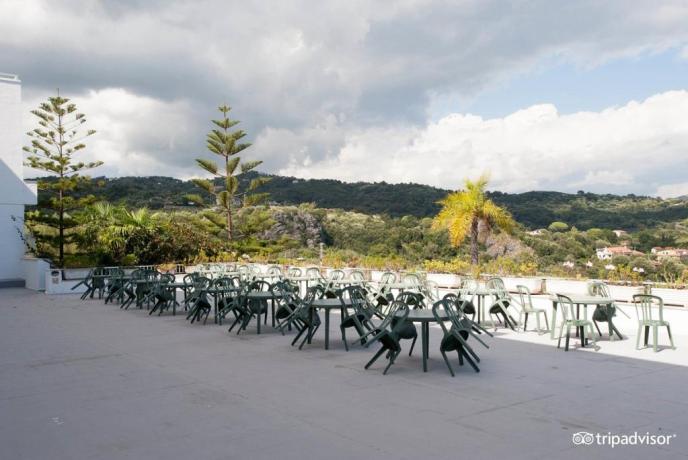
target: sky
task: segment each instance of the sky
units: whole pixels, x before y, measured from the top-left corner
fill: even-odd
[[[309,178],[334,178],[346,181],[416,182],[451,189],[461,188],[464,179],[490,174],[490,189],[511,192],[546,190],[673,196],[688,195],[688,1],[634,0],[535,0],[519,1],[455,0],[230,1],[121,0],[0,0],[0,71],[21,76],[27,132],[36,125],[30,111],[57,90],[74,101],[97,134],[88,139],[84,159],[98,158],[106,163],[94,175],[164,175],[185,179],[203,175],[193,159],[213,157],[205,151],[205,138],[219,105],[228,104],[252,145],[242,156],[263,161],[262,172]]]

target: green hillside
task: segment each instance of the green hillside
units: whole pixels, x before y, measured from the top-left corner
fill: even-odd
[[[507,207],[521,224],[528,228],[547,227],[552,221],[562,221],[579,229],[604,228],[635,230],[688,218],[688,201],[680,199],[666,200],[657,198],[631,195],[621,196],[616,195],[584,193],[570,194],[557,192],[534,191],[524,193],[510,194],[492,191],[489,196],[496,202]],[[315,203],[318,207],[349,210],[370,214],[386,214],[393,217],[408,215],[419,217],[435,216],[439,208],[436,202],[447,194],[448,190],[417,184],[362,183],[347,183],[336,180],[304,179],[271,175],[272,179],[264,188],[273,203],[292,205],[303,203]],[[122,203],[129,207],[147,207],[153,209],[190,206],[184,199],[185,194],[199,193],[199,189],[192,183],[168,177],[148,177],[94,178],[94,186],[85,191],[113,203]],[[102,186],[95,186],[95,182],[100,182]]]

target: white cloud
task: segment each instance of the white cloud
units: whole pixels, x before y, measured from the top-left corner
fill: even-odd
[[[492,175],[492,188],[505,191],[521,191],[546,188],[569,190],[586,185],[588,189],[609,190],[610,186],[620,186],[645,181],[650,176],[673,170],[685,162],[685,147],[688,143],[688,91],[674,91],[653,96],[642,102],[631,102],[624,106],[609,108],[600,112],[582,112],[560,116],[553,105],[536,105],[501,118],[489,119],[463,114],[451,114],[423,127],[405,126],[349,130],[337,155],[302,166],[293,163],[281,170],[283,174],[320,178],[331,177],[349,181],[363,180],[397,182],[413,181],[449,188],[457,188],[464,177],[475,177],[486,171]],[[308,142],[308,133],[304,133],[303,142]]]
[[[683,183],[679,183],[663,185],[658,188],[655,194],[658,196],[665,198],[670,198],[684,196],[688,196],[688,181]]]
[[[137,95],[121,88],[109,88],[88,93],[70,100],[77,105],[78,111],[87,115],[87,122],[82,128],[96,130],[96,134],[84,140],[88,148],[78,154],[83,161],[101,160],[105,164],[89,173],[94,176],[151,175],[175,176],[180,177],[188,176],[203,140],[194,138],[196,129],[191,120],[193,111],[189,103],[183,100],[168,102],[145,96]],[[36,127],[37,119],[28,112],[44,99],[31,99],[23,102],[26,108],[23,123],[27,131]],[[200,144],[198,149],[194,148],[194,144]],[[26,171],[30,176],[35,171]]]
[[[308,0],[261,1],[247,0],[238,5],[218,0],[181,1],[7,0],[0,2],[0,70],[19,73],[23,79],[28,109],[59,86],[78,102],[100,132],[89,142],[89,151],[105,156],[107,174],[163,174],[187,177],[198,173],[192,159],[202,154],[205,135],[216,106],[227,101],[255,144],[249,154],[266,160],[263,169],[319,177],[330,175],[346,179],[411,180],[456,188],[462,177],[492,170],[493,187],[511,190],[589,186],[605,190],[605,185],[648,192],[681,179],[661,177],[662,172],[675,166],[685,131],[675,120],[686,115],[682,94],[657,96],[679,100],[679,104],[647,101],[601,112],[560,116],[552,104],[533,106],[503,118],[486,120],[466,114],[448,114],[435,123],[425,122],[432,104],[446,96],[470,98],[498,82],[529,73],[544,62],[571,62],[582,68],[597,66],[616,58],[683,49],[688,45],[688,8],[684,0],[628,0],[561,2],[534,0],[505,4],[498,0],[434,0],[315,2]]]

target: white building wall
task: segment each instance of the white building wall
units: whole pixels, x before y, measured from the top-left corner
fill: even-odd
[[[23,179],[22,126],[21,85],[19,79],[15,76],[0,73],[0,282],[11,280],[23,279],[23,267],[21,261],[24,251],[24,245],[17,230],[21,223],[12,220],[13,216],[23,220],[24,204],[36,204],[36,191],[34,185],[25,183]]]

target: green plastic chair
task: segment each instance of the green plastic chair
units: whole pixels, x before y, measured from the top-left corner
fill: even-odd
[[[579,319],[576,318],[576,311],[571,299],[565,295],[557,294],[557,301],[561,310],[563,319],[560,328],[557,348],[560,348],[561,342],[563,335],[564,327],[566,327],[566,332],[565,351],[569,351],[569,344],[571,332],[571,327],[579,329],[588,334],[580,334],[581,344],[584,348],[585,344],[584,341],[586,338],[591,341],[596,351],[599,350],[595,338],[592,321],[588,320],[587,318]]]
[[[461,308],[456,306],[455,302],[449,298],[435,302],[432,307],[433,316],[440,325],[443,331],[443,337],[440,343],[439,349],[451,375],[454,377],[455,373],[447,356],[447,352],[457,351],[460,366],[464,365],[464,359],[467,360],[476,373],[481,371],[477,365],[480,360],[477,354],[467,342],[469,337],[474,336],[471,320],[463,321]],[[448,319],[443,319],[440,311],[444,311]],[[482,340],[478,340],[487,348],[490,348]]]
[[[649,332],[651,327],[653,334],[653,348],[654,352],[658,352],[658,331],[659,327],[666,327],[672,349],[676,349],[672,336],[669,322],[663,319],[663,307],[664,309],[663,299],[657,296],[642,294],[635,294],[633,298],[639,323],[636,344],[636,349],[640,350],[640,339],[644,328],[644,343],[646,348],[648,346]],[[657,317],[652,313],[657,310]]]
[[[290,267],[288,270],[287,275],[289,278],[293,278],[302,277],[302,272],[301,268],[297,267]]]
[[[368,369],[380,356],[386,352],[386,357],[389,361],[382,374],[386,374],[389,369],[401,352],[400,335],[400,331],[406,328],[407,321],[409,313],[409,307],[402,302],[395,301],[390,305],[387,316],[384,319],[376,328],[360,339],[365,341],[364,347],[368,347],[375,342],[380,342],[381,347],[363,368]]]
[[[527,327],[527,323],[529,315],[535,315],[536,323],[536,329],[539,335],[541,335],[550,330],[549,327],[547,313],[545,309],[533,308],[531,293],[528,287],[518,284],[517,289],[519,301],[521,308],[518,320],[520,324],[523,317],[523,331],[525,332]],[[544,316],[544,318],[546,329],[544,330],[541,328],[540,315]]]
[[[516,332],[517,322],[510,314],[508,310],[512,303],[511,298],[501,278],[490,278],[486,283],[486,287],[490,292],[493,300],[489,309],[488,312],[491,318],[494,316],[502,320],[503,324]],[[496,331],[496,322],[491,320],[495,329]]]
[[[379,283],[381,284],[379,285],[395,283],[397,279],[397,277],[395,273],[387,271],[382,274]]]

